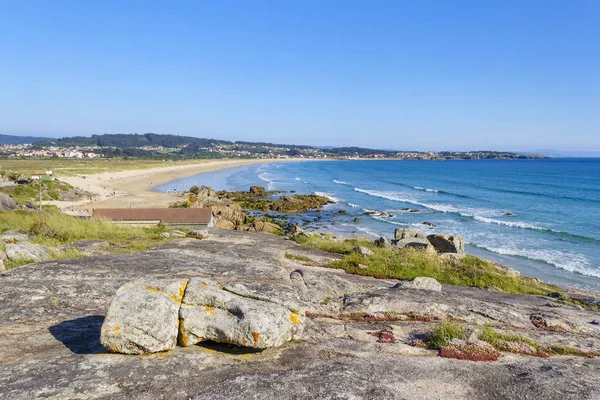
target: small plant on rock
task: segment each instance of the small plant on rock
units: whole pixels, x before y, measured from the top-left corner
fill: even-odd
[[[447,319],[441,321],[438,327],[434,329],[431,333],[425,340],[427,347],[431,349],[439,349],[445,347],[447,347],[452,339],[463,339],[465,335],[465,331],[463,327],[457,323]]]

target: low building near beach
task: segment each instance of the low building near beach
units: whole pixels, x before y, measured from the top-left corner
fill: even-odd
[[[213,211],[209,208],[119,208],[117,209],[95,209],[93,213],[93,218],[105,219],[117,224],[145,227],[151,227],[159,224],[163,224],[173,228],[204,229],[213,226]]]

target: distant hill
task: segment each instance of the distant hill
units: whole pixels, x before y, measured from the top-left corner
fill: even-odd
[[[212,146],[220,144],[232,144],[232,142],[210,139],[164,134],[144,133],[146,134],[113,134],[93,135],[90,137],[76,136],[78,137],[66,137],[58,139],[49,139],[50,142],[59,146],[93,146],[127,148],[150,146],[161,146],[171,148],[187,145],[204,146]]]
[[[4,135],[0,134],[0,145],[28,144],[30,144],[44,141],[53,140],[52,138],[42,137],[24,136],[8,135]]]

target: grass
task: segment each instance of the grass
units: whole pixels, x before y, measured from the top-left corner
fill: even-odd
[[[483,289],[491,287],[496,287],[507,293],[548,295],[559,289],[522,276],[514,277],[508,275],[492,263],[474,256],[468,255],[460,259],[448,259],[442,258],[435,254],[416,249],[404,249],[397,251],[390,248],[382,248],[377,246],[369,240],[362,238],[354,238],[341,241],[330,240],[316,235],[311,236],[295,236],[294,240],[301,244],[344,255],[343,259],[330,262],[327,267],[342,269],[349,273],[370,276],[383,279],[411,280],[419,276],[434,278],[443,284],[476,287]],[[357,246],[364,246],[375,252],[370,257],[352,253],[352,249]],[[358,267],[366,264],[366,269]]]
[[[541,348],[540,344],[536,341],[528,337],[515,333],[502,333],[495,331],[490,325],[486,325],[483,330],[479,336],[479,339],[489,343],[496,348],[502,347],[501,344],[502,342],[525,343],[529,345],[539,352]]]
[[[119,253],[142,251],[150,247],[171,240],[159,237],[161,232],[165,231],[165,227],[146,228],[115,225],[106,221],[97,219],[83,219],[63,214],[57,211],[39,212],[17,211],[13,212],[0,212],[0,231],[15,229],[31,234],[33,242],[51,247],[55,247],[71,243],[78,240],[98,240],[107,241]],[[82,257],[84,255],[78,251],[67,247],[64,251],[54,252],[53,259]],[[12,260],[6,264],[9,268],[25,264],[29,260]]]
[[[537,341],[526,336],[515,333],[502,333],[495,331],[491,326],[486,325],[479,336],[479,339],[489,343],[495,348],[499,350],[512,352],[517,354],[532,355],[540,357],[548,357],[552,355],[566,355],[584,357],[600,357],[600,350],[595,350],[585,351],[578,348],[566,346],[559,344],[545,346],[538,343]],[[535,351],[531,353],[530,348],[533,348]],[[522,346],[524,344],[529,346]]]
[[[444,347],[447,347],[452,339],[463,339],[465,334],[464,328],[460,325],[450,320],[442,320],[438,326],[431,333],[425,340],[427,347],[431,349],[440,349]]]
[[[71,176],[95,174],[105,172],[114,172],[127,170],[142,169],[178,165],[197,164],[208,161],[194,160],[188,160],[172,162],[159,160],[147,159],[95,159],[83,160],[51,158],[37,159],[26,158],[22,159],[8,158],[0,158],[0,169],[7,171],[17,171],[25,176],[28,176],[34,173],[43,173],[48,169],[52,170],[56,178]]]
[[[0,193],[4,193],[11,197],[19,204],[33,203],[35,207],[39,207],[39,197],[40,183],[36,182],[35,183],[23,185],[13,185],[0,188]],[[79,190],[66,183],[55,180],[54,181],[44,182],[41,183],[42,201],[57,200],[62,200],[67,195],[75,197],[83,195],[82,191]]]
[[[299,255],[295,255],[290,253],[285,253],[285,258],[292,260],[295,260],[305,262],[312,262],[313,260],[308,257],[303,256]]]

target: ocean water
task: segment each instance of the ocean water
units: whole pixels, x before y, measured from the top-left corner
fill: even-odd
[[[277,163],[253,165],[199,175],[156,188],[163,190],[203,183],[218,189],[247,190],[250,185],[262,185],[271,190],[292,191],[325,195],[337,202],[321,213],[319,222],[312,222],[313,215],[297,216],[299,222],[314,230],[324,230],[347,235],[379,236],[392,237],[395,227],[416,227],[426,232],[453,234],[465,237],[467,252],[513,267],[526,275],[561,284],[600,290],[600,158],[504,161],[487,160],[467,161],[340,161]],[[348,215],[335,215],[339,209],[347,209]],[[370,210],[384,213],[371,215],[363,214]],[[356,216],[361,222],[352,222]],[[434,226],[423,225],[426,221]]]

